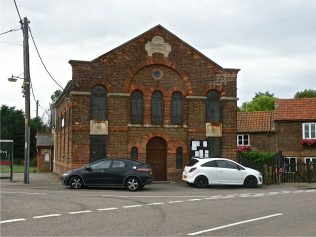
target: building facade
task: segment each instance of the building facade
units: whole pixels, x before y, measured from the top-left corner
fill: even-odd
[[[183,41],[160,25],[158,25],[122,45],[91,61],[83,61],[69,60],[72,67],[72,79],[67,85],[59,99],[55,104],[56,110],[54,172],[61,174],[65,171],[82,166],[92,161],[104,158],[129,158],[148,163],[152,167],[155,180],[177,180],[181,178],[182,168],[189,158],[193,156],[204,157],[225,157],[236,160],[237,111],[236,80],[239,69],[227,69],[223,68]]]
[[[301,99],[276,99],[274,111],[267,112],[263,111],[253,112],[238,112],[237,119],[238,129],[237,142],[237,146],[245,150],[253,150],[265,152],[277,152],[281,151],[286,163],[290,165],[288,171],[295,172],[298,164],[306,164],[311,163],[316,165],[316,98],[303,98]]]

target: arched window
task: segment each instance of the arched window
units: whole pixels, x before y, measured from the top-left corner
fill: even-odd
[[[181,124],[182,122],[182,118],[183,102],[183,98],[181,93],[179,92],[173,92],[171,100],[172,100],[171,105],[171,123],[174,124]]]
[[[100,85],[98,85],[92,88],[91,97],[91,119],[94,120],[106,120],[107,118],[107,93],[104,87]]]
[[[182,147],[178,147],[176,151],[176,169],[182,169],[183,167],[183,149]]]
[[[206,100],[206,122],[220,122],[221,120],[221,109],[220,100],[220,96],[219,92],[215,91],[216,90],[212,90],[208,92]]]
[[[164,107],[163,96],[161,92],[159,91],[157,91],[152,94],[152,99],[151,103],[152,107],[151,109],[152,113],[151,119],[152,124],[160,125],[163,124],[163,111]]]
[[[138,160],[138,148],[136,147],[132,147],[131,150],[131,159],[134,160]]]
[[[132,92],[131,97],[131,123],[134,124],[139,124],[143,123],[143,95],[141,91],[137,90],[136,90]]]

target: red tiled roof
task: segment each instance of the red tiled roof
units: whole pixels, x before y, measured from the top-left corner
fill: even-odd
[[[302,98],[300,99],[277,99],[275,105],[275,120],[279,121],[286,120],[312,120],[316,121],[316,98]]]
[[[259,111],[255,112],[238,112],[237,115],[237,124],[238,132],[269,132],[273,131],[273,124],[274,112],[272,111]]]

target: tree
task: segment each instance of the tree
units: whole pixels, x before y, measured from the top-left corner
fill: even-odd
[[[24,124],[24,113],[22,110],[18,110],[14,107],[8,107],[7,105],[3,105],[2,104],[0,113],[1,117],[1,139],[6,139],[15,141],[14,142],[14,160],[16,161],[20,161],[24,160],[24,131],[25,133]]]
[[[24,154],[25,134],[24,113],[22,110],[18,110],[14,107],[9,107],[6,105],[2,105],[0,113],[1,115],[1,139],[6,139],[14,141],[14,163],[22,163],[24,160]],[[40,117],[37,117],[30,120],[30,159],[34,159],[36,156],[36,136],[37,132],[44,132],[48,131],[47,125],[45,125]]]
[[[276,97],[275,99],[274,94],[272,94],[267,91],[267,92],[264,93],[260,92],[255,93],[255,95],[252,100],[252,101],[243,103],[240,109],[240,111],[244,112],[263,111],[271,111],[275,109],[275,103]]]
[[[310,89],[306,89],[303,91],[299,91],[295,94],[294,98],[309,98],[316,97],[316,90]]]
[[[62,93],[62,91],[61,90],[58,90],[54,91],[53,95],[51,95],[52,103],[53,104],[58,100]]]

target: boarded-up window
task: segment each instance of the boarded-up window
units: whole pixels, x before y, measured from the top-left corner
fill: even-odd
[[[138,160],[138,148],[136,147],[132,147],[131,152],[131,159],[134,160]]]
[[[132,92],[131,99],[131,123],[134,124],[139,124],[143,123],[143,95],[141,91],[137,90],[136,90]]]
[[[182,122],[182,118],[183,102],[183,98],[181,93],[179,92],[175,92],[172,94],[171,111],[171,123],[174,124],[181,124]]]
[[[106,120],[107,118],[107,93],[104,87],[100,85],[98,85],[92,88],[91,97],[91,119],[94,120]]]
[[[163,109],[164,105],[163,100],[163,96],[161,92],[159,91],[157,91],[152,94],[152,104],[151,102],[152,108],[152,117],[151,115],[152,124],[159,125],[163,124]]]
[[[91,136],[90,137],[90,161],[93,161],[106,158],[106,136],[102,135],[93,135]]]
[[[183,167],[183,149],[182,147],[178,147],[176,151],[176,169],[182,169]]]
[[[212,90],[208,92],[206,100],[206,121],[207,123],[214,122],[221,122],[221,108],[220,99],[220,95],[217,91],[213,90]]]
[[[221,138],[219,137],[208,137],[208,145],[210,152],[210,156],[208,157],[212,158],[221,157]]]

